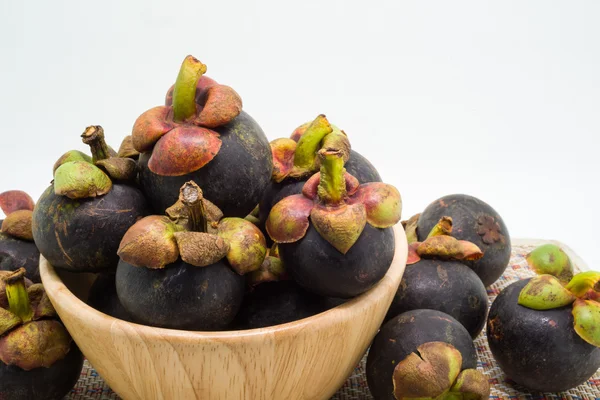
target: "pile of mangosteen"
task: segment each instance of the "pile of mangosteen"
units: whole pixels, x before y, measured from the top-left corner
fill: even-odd
[[[286,323],[321,313],[369,290],[387,273],[396,252],[393,226],[401,220],[402,202],[397,188],[382,182],[379,173],[367,159],[351,148],[349,137],[322,114],[294,129],[290,136],[269,141],[257,122],[243,110],[241,98],[235,90],[204,75],[208,67],[190,55],[183,62],[174,85],[168,89],[163,103],[141,114],[117,150],[107,144],[102,126],[87,126],[80,138],[90,149],[90,155],[77,150],[66,151],[53,165],[51,182],[36,204],[20,190],[0,193],[0,206],[5,214],[0,237],[0,399],[59,399],[74,385],[82,365],[82,356],[57,316],[39,282],[38,261],[41,253],[56,269],[97,274],[87,304],[115,318],[155,327],[200,331],[254,329]],[[501,367],[518,383],[535,390],[562,390],[580,384],[600,367],[600,337],[596,328],[600,315],[600,273],[569,274],[570,261],[560,250],[543,248],[530,255],[541,276],[508,286],[489,309],[486,289],[505,272],[511,252],[510,235],[500,215],[486,203],[469,195],[449,195],[432,202],[423,212],[402,223],[407,234],[409,253],[405,273],[383,324],[370,349],[367,362],[368,384],[375,399],[486,399],[491,391],[487,377],[477,370],[477,356],[473,342],[486,325],[489,344]],[[37,382],[26,389],[23,382]]]

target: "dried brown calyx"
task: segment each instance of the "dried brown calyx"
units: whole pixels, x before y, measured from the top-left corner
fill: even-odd
[[[214,129],[230,122],[242,112],[242,101],[239,95],[230,87],[216,83],[213,79],[202,76],[206,71],[206,66],[192,56],[187,56],[182,64],[175,84],[167,97],[167,105],[153,108],[140,115],[134,125],[132,133],[133,147],[139,152],[153,152],[148,162],[148,168],[154,173],[165,176],[179,176],[188,174],[201,168],[213,159],[219,152],[221,145],[219,134]]]
[[[289,196],[280,201],[272,208],[266,223],[267,232],[275,243],[291,243],[303,238],[309,226],[309,219],[321,236],[344,255],[358,239],[367,223],[376,228],[385,228],[393,226],[400,220],[402,204],[400,194],[395,187],[379,182],[359,184],[356,178],[347,173],[344,168],[344,156],[341,150],[320,149],[319,153],[320,163],[320,172],[313,175],[304,185],[302,194]]]
[[[28,194],[22,191],[16,190],[11,190],[0,193],[0,207],[6,216],[1,225],[0,232],[21,240],[33,241],[32,228],[32,211],[34,207],[34,202]]]
[[[118,251],[120,258],[131,265],[155,269],[165,267],[181,258],[184,262],[199,267],[211,265],[225,257],[232,268],[241,275],[259,269],[267,252],[265,238],[255,225],[241,218],[222,218],[222,214],[218,208],[204,198],[201,189],[192,181],[184,184],[180,190],[179,201],[167,210],[167,216],[148,216],[135,223],[125,234],[120,244]]]
[[[452,231],[452,219],[449,217],[442,217],[437,224],[433,227],[425,241],[421,242],[416,241],[409,244],[409,248],[407,265],[413,264],[419,261],[423,258],[431,259],[468,261],[480,259],[483,255],[481,249],[472,242],[462,240],[458,240],[451,235]]]
[[[396,366],[393,373],[394,395],[397,400],[419,399],[424,400],[454,400],[459,399],[480,400],[489,399],[490,387],[487,377],[476,369],[468,369],[461,371],[462,357],[459,351],[450,344],[443,342],[428,342],[419,346],[416,352],[411,353]]]
[[[16,271],[2,276],[7,301],[7,305],[0,308],[0,360],[7,365],[14,365],[22,369],[27,370],[42,367],[49,367],[62,358],[69,352],[72,339],[64,327],[57,319],[56,313],[41,284],[35,284],[27,286],[24,276],[26,270],[22,268]]]
[[[586,271],[575,275],[567,284],[553,275],[545,274],[534,277],[524,286],[519,295],[518,304],[534,310],[548,310],[572,305],[572,312],[574,319],[574,330],[582,339],[596,347],[600,347],[600,303],[600,272],[592,271]]]
[[[270,143],[273,157],[273,168],[272,179],[276,182],[281,182],[287,178],[302,179],[310,176],[320,169],[320,159],[318,155],[319,149],[339,150],[345,163],[349,159],[351,146],[346,134],[335,126],[330,124],[325,115],[321,114],[312,121],[304,124],[297,128],[289,139],[285,138],[276,139]]]
[[[111,190],[113,181],[130,181],[136,178],[137,172],[137,165],[135,160],[131,158],[118,156],[116,152],[105,143],[104,131],[101,126],[88,126],[81,135],[83,142],[91,147],[92,158],[81,152],[73,150],[62,155],[54,166],[54,190],[56,195],[63,195],[73,199],[79,199],[100,196],[106,194]]]

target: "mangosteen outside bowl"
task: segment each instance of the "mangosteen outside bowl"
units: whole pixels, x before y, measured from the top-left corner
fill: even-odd
[[[380,326],[402,278],[407,257],[407,239],[399,223],[395,228],[395,255],[387,274],[371,289],[359,296],[337,307],[313,316],[285,324],[270,327],[240,331],[198,332],[165,329],[134,324],[111,317],[88,306],[84,302],[91,283],[86,277],[55,269],[42,257],[40,261],[40,274],[48,295],[60,317],[81,350],[109,386],[124,399],[286,399],[328,399],[340,388],[362,358]],[[73,294],[71,288],[78,290],[80,298]]]

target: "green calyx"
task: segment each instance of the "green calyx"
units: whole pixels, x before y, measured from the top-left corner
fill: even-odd
[[[557,277],[561,282],[566,283],[570,281],[573,277],[573,268],[572,263],[569,257],[559,246],[552,244],[546,244],[536,248],[526,256],[527,262],[537,274],[548,274]]]
[[[488,398],[490,391],[489,381],[485,375],[474,369],[460,370],[462,359],[460,352],[450,344],[443,342],[429,342],[419,346],[416,351],[410,354],[396,366],[393,373],[394,397],[398,400],[452,400],[457,399],[470,400],[483,400]]]
[[[573,293],[576,297],[584,299],[596,300],[600,299],[600,272],[592,271],[585,271],[574,276],[566,286],[566,289]]]
[[[320,200],[329,205],[337,205],[343,202],[347,193],[346,188],[344,161],[340,150],[331,150],[323,149],[318,152],[321,163],[320,176],[320,180],[317,193]]]
[[[80,151],[76,150],[71,150],[62,155],[55,163],[53,167],[53,175],[57,168],[64,164],[68,162],[75,161],[81,161],[85,162],[92,163],[92,157]]]
[[[547,310],[567,306],[573,303],[572,310],[574,321],[574,329],[581,338],[596,347],[600,347],[600,330],[597,329],[600,324],[600,281],[600,273],[595,271],[586,271],[575,275],[568,284],[561,283],[557,278],[551,275],[542,275],[532,278],[520,292],[518,303],[526,307],[536,310]]]
[[[577,299],[574,303],[572,312],[574,319],[574,329],[581,338],[593,346],[600,347],[600,326],[600,305],[597,301]]]
[[[517,304],[536,310],[547,310],[565,306],[575,302],[575,296],[568,290],[563,287],[558,279],[551,275],[540,275],[530,280],[525,287],[521,290]]]
[[[66,196],[72,199],[79,199],[99,196],[108,193],[112,187],[112,181],[101,169],[90,163],[82,161],[72,161],[63,164],[55,170],[54,179],[54,188],[55,194]]]
[[[177,122],[182,122],[194,116],[197,112],[195,98],[197,85],[200,78],[206,72],[207,67],[194,57],[189,54],[184,60],[182,64],[176,81],[174,86],[173,95],[173,119]]]

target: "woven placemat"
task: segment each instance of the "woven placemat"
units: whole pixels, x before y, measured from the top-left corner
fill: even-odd
[[[515,399],[538,400],[546,399],[575,400],[600,400],[600,373],[597,373],[585,383],[567,392],[555,393],[530,393],[512,383],[495,364],[487,343],[485,328],[475,341],[477,351],[479,359],[478,366],[489,378],[491,385],[491,392],[490,399]],[[86,360],[80,380],[70,394],[65,399],[74,400],[120,400],[119,396],[114,393]],[[525,256],[537,245],[518,242],[513,247],[509,265],[502,277],[488,289],[490,304],[504,287],[517,280],[533,276],[534,274],[525,261]],[[330,400],[363,400],[372,399],[367,384],[365,373],[366,356],[365,356],[341,389]],[[578,257],[571,257],[577,262]]]

